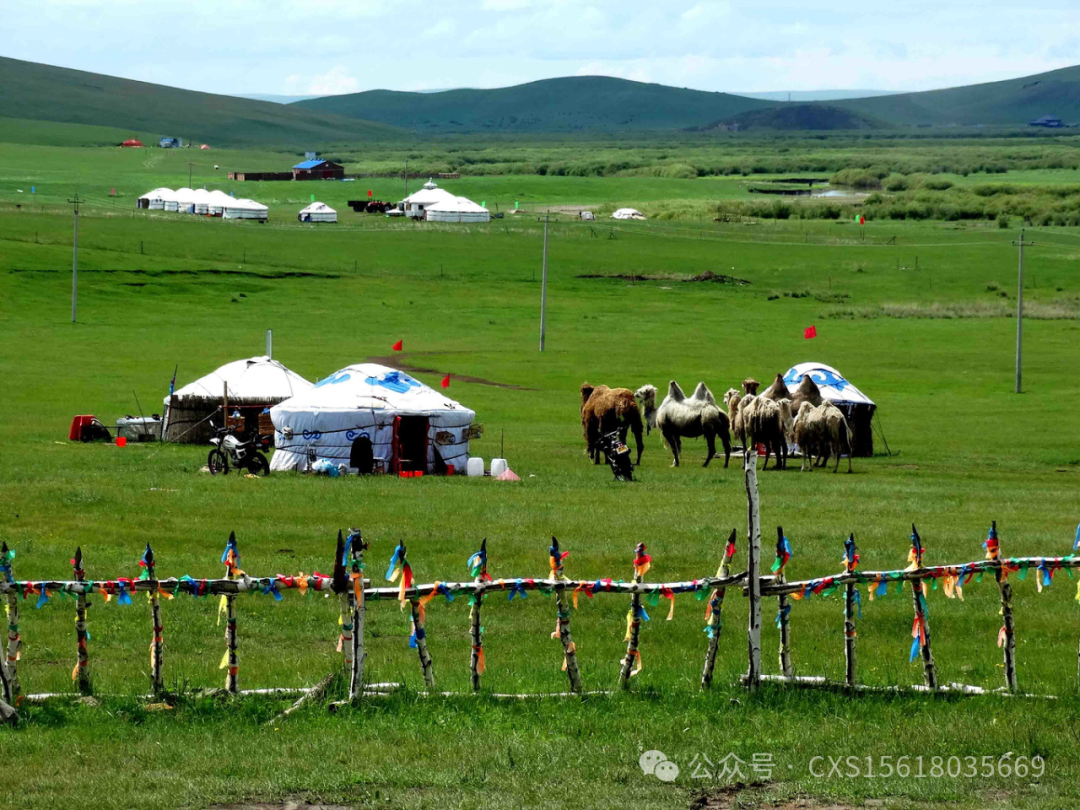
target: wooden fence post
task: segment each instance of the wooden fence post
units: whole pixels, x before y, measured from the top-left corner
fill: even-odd
[[[486,669],[486,662],[483,648],[481,614],[483,591],[478,587],[470,598],[470,636],[471,648],[470,663],[471,683],[473,691],[479,691],[481,687],[481,677]],[[477,585],[481,586],[486,581],[490,581],[490,576],[487,571],[486,537],[482,542],[479,551],[470,557],[467,566]]]
[[[912,580],[913,603],[915,616],[912,635],[914,640],[912,645],[911,660],[921,651],[924,665],[924,680],[927,687],[936,690],[938,686],[936,669],[931,647],[931,641],[926,612],[926,588],[924,580]],[[912,524],[912,547],[909,553],[909,563],[908,570],[922,569],[923,548],[921,539],[914,524]]]
[[[420,604],[416,592],[409,596],[408,592],[413,580],[410,566],[407,560],[407,550],[404,543],[399,543],[394,558],[399,561],[401,578],[400,600],[403,606],[407,598],[409,603],[414,642],[416,647],[424,681],[429,690],[434,689],[435,681],[433,673],[432,660],[427,646],[425,613]]]
[[[761,543],[759,515],[759,498],[756,471],[756,452],[752,446],[744,449],[743,461],[746,493],[748,500],[748,532],[747,591],[749,599],[748,638],[748,670],[746,678],[747,684],[751,689],[759,686],[761,677],[761,600],[760,557]]]
[[[350,589],[346,566],[346,546],[342,531],[339,529],[336,544],[331,587],[337,595],[339,604],[339,624],[341,628],[339,635],[338,650],[343,653],[344,669],[350,676],[350,689],[355,660],[354,631],[355,598]]]
[[[998,635],[998,646],[1003,648],[1003,652],[1006,684],[1009,691],[1015,692],[1017,688],[1015,661],[1015,643],[1011,585],[1008,581],[1008,573],[1001,564],[995,571],[995,577],[1000,593],[1001,612],[1003,619],[1003,625]],[[986,550],[986,559],[1000,562],[1000,543],[996,528],[996,519],[983,545]]]
[[[235,606],[236,594],[225,594],[222,598],[222,602],[226,615],[226,627],[225,634],[226,650],[222,665],[227,671],[226,675],[225,688],[227,692],[235,695],[238,691],[237,626],[237,616]],[[233,580],[240,571],[239,566],[240,557],[235,532],[231,532],[222,559],[226,566],[226,579]]]
[[[571,693],[580,694],[583,690],[582,681],[576,658],[576,647],[572,639],[570,628],[570,613],[562,590],[556,588],[555,593],[557,612],[557,620],[556,631],[552,634],[552,638],[559,637],[564,650],[563,670],[567,672]],[[561,552],[557,538],[552,537],[552,544],[549,549],[549,559],[553,580],[565,579],[562,562],[568,552]]]
[[[7,646],[4,664],[4,689],[7,703],[16,708],[21,694],[21,688],[17,671],[21,645],[21,637],[19,631],[19,620],[18,597],[13,586],[7,593]],[[0,546],[0,568],[8,584],[13,583],[13,560],[15,556],[14,550],[9,548],[5,541]]]
[[[163,623],[162,623],[154,554],[148,542],[143,559],[146,570],[146,577],[150,583],[151,589],[148,594],[151,607],[153,630],[152,642],[150,646],[151,660],[151,680],[152,692],[156,698],[165,693],[163,678]]]
[[[713,590],[707,610],[707,625],[706,630],[709,638],[701,682],[702,688],[709,688],[712,681],[720,634],[722,629],[722,607],[726,591],[725,587],[718,587]],[[717,578],[721,579],[726,578],[729,574],[731,560],[736,550],[735,546],[736,530],[732,528],[722,561],[717,572]]]
[[[88,665],[88,639],[86,610],[88,606],[85,592],[80,592],[76,597],[76,615],[77,661],[72,674],[73,679],[80,694],[87,695],[92,694],[92,685]],[[85,577],[81,547],[77,547],[74,558],[72,560],[74,579],[78,582],[85,582]]]
[[[844,624],[846,672],[845,677],[845,685],[852,688],[856,686],[856,644],[855,607],[860,598],[854,582],[848,582],[845,587]],[[845,542],[844,558],[845,572],[850,575],[854,572],[859,560],[853,532]]]
[[[350,529],[349,543],[352,559],[352,568],[353,594],[355,602],[353,610],[353,621],[352,664],[349,688],[349,700],[355,702],[361,695],[364,678],[364,667],[366,658],[364,632],[366,610],[363,554],[369,544],[363,540],[360,529]]]
[[[790,634],[789,617],[791,608],[787,595],[781,593],[778,597],[778,605],[777,624],[780,631],[779,662],[783,677],[790,679],[794,676],[791,660],[790,649]],[[777,526],[776,560],[773,566],[773,572],[776,577],[775,584],[783,584],[785,580],[784,568],[791,555],[790,544],[784,535],[782,526]]]
[[[639,648],[639,640],[642,617],[641,596],[639,592],[634,592],[631,597],[631,605],[627,617],[627,631],[624,639],[627,643],[627,651],[620,668],[619,683],[624,689],[629,688],[629,681],[632,676],[638,674],[641,670],[641,658]],[[645,553],[646,547],[643,542],[636,545],[633,563],[633,581],[636,585],[641,583],[651,564],[651,557]],[[633,669],[634,662],[638,663],[637,668]]]

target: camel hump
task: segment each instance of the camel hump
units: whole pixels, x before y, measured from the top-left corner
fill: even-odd
[[[669,383],[669,389],[668,396],[675,401],[682,401],[686,398],[681,388],[675,380],[671,380]]]
[[[692,399],[703,401],[711,405],[716,406],[716,402],[713,395],[704,382],[699,382],[694,392]]]

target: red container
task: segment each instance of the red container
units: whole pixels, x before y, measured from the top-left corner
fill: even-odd
[[[91,424],[94,418],[94,415],[78,415],[73,417],[72,423],[69,432],[69,440],[74,441],[81,441],[83,427]]]
[[[455,465],[447,465],[447,470],[446,474],[449,476],[453,476],[456,471]]]
[[[127,442],[127,438],[123,436],[118,436],[115,440],[115,445],[122,448],[126,446]]]

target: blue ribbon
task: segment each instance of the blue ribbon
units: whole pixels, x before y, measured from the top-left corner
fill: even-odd
[[[391,558],[385,577],[386,581],[392,581],[393,572],[396,566],[401,562],[403,555],[402,545],[398,544],[395,549]]]
[[[40,595],[35,608],[40,609],[44,605],[49,603],[50,599],[48,596],[44,586],[42,586]]]
[[[1078,523],[1074,542],[1073,551],[1080,550],[1080,523]],[[10,571],[10,567],[8,570]]]
[[[650,621],[650,618],[645,609],[643,604],[638,603],[637,610],[637,614],[636,618],[642,621]]]
[[[857,614],[859,619],[863,618],[862,617],[861,604],[861,594],[857,588],[853,590],[853,601],[857,607],[858,612]]]
[[[920,640],[917,635],[913,640],[910,652],[909,663],[914,661],[918,655],[920,651]]]
[[[776,627],[780,629],[783,621],[787,620],[791,610],[791,605],[790,603],[783,606],[782,608],[778,610],[776,620]]]
[[[508,598],[508,601],[512,601],[517,595],[522,599],[527,599],[527,594],[521,579],[517,579],[514,583],[512,583]]]
[[[119,593],[117,595],[118,604],[123,605],[131,605],[132,601],[126,585],[122,582],[118,582]]]
[[[230,550],[234,551],[234,557],[237,564],[239,564],[239,555],[237,545],[235,539],[231,538],[227,542],[227,543],[221,558],[222,564],[227,562]]]
[[[447,602],[453,602],[455,597],[448,587],[445,583],[440,583],[437,589],[437,592],[445,596]]]
[[[884,577],[878,584],[876,590],[876,595],[883,597],[887,595],[887,581]]]
[[[275,601],[282,601],[283,596],[277,588],[275,580],[271,580],[262,590],[263,595],[273,595]]]
[[[148,558],[151,552],[151,548],[149,543],[147,543],[146,548],[142,557],[141,561],[148,567],[150,563],[149,562]]]

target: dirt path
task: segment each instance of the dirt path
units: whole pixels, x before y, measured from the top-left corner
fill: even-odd
[[[407,361],[408,353],[404,353],[391,356],[375,356],[367,358],[368,362],[376,363],[412,373],[436,374],[441,376],[449,372],[445,369],[438,369],[414,365]],[[490,386],[504,389],[528,391],[537,390],[518,385],[498,382],[474,376],[457,374],[451,371],[450,374],[452,378],[460,381]],[[437,355],[442,353],[437,352],[421,353],[427,355]]]

